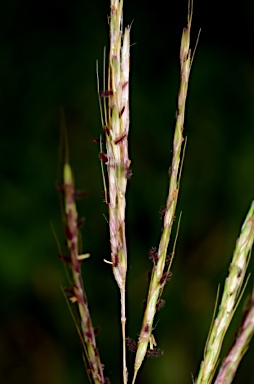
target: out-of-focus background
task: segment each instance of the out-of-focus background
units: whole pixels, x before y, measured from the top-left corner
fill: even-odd
[[[78,202],[80,216],[86,217],[82,231],[84,252],[91,252],[91,258],[83,264],[83,276],[94,324],[100,328],[98,343],[106,373],[113,383],[121,383],[120,347],[119,295],[110,266],[102,261],[110,256],[105,206],[102,200],[102,184],[97,145],[90,141],[101,133],[95,69],[97,59],[101,70],[103,62],[103,48],[108,42],[107,17],[110,3],[103,1],[58,1],[34,2],[12,0],[1,5],[0,86],[1,165],[0,254],[0,382],[4,384],[75,384],[88,382],[81,357],[79,339],[61,289],[67,285],[64,269],[57,257],[58,251],[52,225],[64,250],[64,241],[59,203],[54,183],[60,178],[59,150],[59,107],[64,106],[68,128],[71,164],[74,170],[77,188],[86,190],[88,197]],[[163,357],[146,361],[140,373],[140,383],[175,384],[191,383],[198,370],[212,317],[218,284],[223,285],[239,230],[254,195],[254,68],[253,45],[254,2],[243,0],[235,7],[229,2],[195,0],[191,45],[194,49],[200,27],[201,33],[192,70],[186,114],[185,133],[188,137],[177,216],[183,211],[172,277],[164,293],[166,307],[157,314],[154,333],[159,347],[165,351]],[[165,204],[179,81],[179,49],[182,28],[186,25],[187,0],[154,2],[128,0],[125,5],[124,25],[131,23],[131,98],[130,153],[133,175],[128,186],[127,226],[129,258],[127,334],[137,340],[151,265],[148,257],[149,248],[158,244],[161,226],[159,211]],[[254,383],[253,355],[254,348],[252,344],[236,376],[235,383]],[[234,339],[247,295],[244,295],[223,346],[222,359]],[[130,353],[127,357],[131,373],[134,356]],[[253,279],[251,275],[246,292],[252,291]],[[252,261],[248,270],[254,270]]]

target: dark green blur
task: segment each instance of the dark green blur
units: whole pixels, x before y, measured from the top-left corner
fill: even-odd
[[[103,62],[103,48],[107,43],[107,18],[109,3],[100,1],[52,2],[34,3],[14,0],[1,6],[0,79],[1,174],[0,247],[0,384],[72,384],[87,383],[78,336],[61,290],[68,284],[61,261],[57,259],[58,249],[52,226],[64,251],[64,240],[60,209],[55,184],[60,178],[59,145],[59,107],[64,106],[68,129],[70,153],[77,188],[87,191],[87,197],[78,202],[79,214],[86,219],[82,231],[84,252],[91,252],[91,258],[83,263],[84,281],[94,325],[99,327],[98,344],[106,374],[113,383],[121,383],[121,365],[119,307],[119,297],[110,266],[102,261],[110,258],[105,206],[102,201],[102,181],[98,155],[99,147],[90,141],[101,134],[95,68],[97,58],[101,70]],[[219,2],[198,1],[194,2],[192,38],[193,49],[200,27],[201,33],[191,74],[186,114],[185,133],[188,137],[176,222],[182,210],[182,218],[172,277],[163,295],[167,306],[157,314],[154,333],[159,348],[164,350],[163,357],[146,361],[140,375],[139,383],[178,384],[191,383],[198,370],[212,316],[218,283],[222,287],[240,228],[254,195],[254,58],[252,50],[254,30],[254,7],[252,1],[244,0],[235,8],[222,10]],[[165,204],[179,81],[179,53],[181,33],[187,18],[187,1],[151,3],[143,1],[126,0],[125,24],[132,22],[130,156],[133,175],[128,186],[127,228],[129,256],[127,334],[137,340],[142,317],[142,303],[145,298],[151,264],[148,258],[149,248],[158,245],[161,224],[159,211]],[[234,383],[254,383],[253,357],[254,348],[252,344],[239,370]],[[231,344],[240,321],[246,294],[240,304],[223,349],[222,358]],[[130,374],[134,356],[130,352],[128,359]],[[254,281],[251,275],[246,291],[250,292]],[[254,261],[250,262],[249,270],[253,271]]]

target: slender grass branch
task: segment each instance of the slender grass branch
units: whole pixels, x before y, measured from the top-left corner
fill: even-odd
[[[102,384],[105,382],[103,373],[103,369],[98,350],[96,346],[95,335],[88,307],[88,303],[84,289],[81,273],[81,262],[89,256],[89,254],[80,254],[79,249],[78,217],[75,200],[75,190],[73,177],[71,167],[67,161],[64,166],[63,181],[63,185],[65,204],[65,230],[67,242],[67,247],[69,251],[69,264],[71,269],[73,284],[70,293],[70,299],[71,303],[77,303],[80,320],[80,326],[81,330],[79,333],[82,337],[82,343],[88,364],[88,374],[93,380],[94,384]]]
[[[240,298],[243,292],[243,285],[252,247],[254,240],[254,202],[253,202],[242,226],[240,235],[237,241],[231,264],[229,269],[229,273],[226,279],[223,293],[217,316],[215,320],[208,338],[204,354],[204,358],[201,364],[200,370],[195,384],[209,384],[211,383],[217,367],[219,355],[225,334],[228,328]],[[238,343],[234,352],[239,358],[242,352],[239,348],[242,345]],[[238,348],[238,353],[235,352]]]
[[[133,384],[135,383],[137,375],[148,349],[148,345],[151,341],[153,324],[154,319],[157,308],[159,298],[165,285],[165,281],[169,275],[169,271],[165,271],[165,266],[168,246],[170,239],[172,227],[174,220],[179,190],[180,176],[180,163],[183,139],[184,120],[185,114],[185,108],[191,64],[190,43],[190,33],[192,17],[192,4],[189,4],[188,19],[187,27],[183,30],[180,51],[180,88],[178,98],[178,106],[176,123],[173,144],[173,153],[169,184],[169,188],[165,212],[164,213],[163,227],[156,260],[155,260],[149,287],[145,311],[141,329],[139,336],[134,368]]]
[[[238,367],[242,359],[248,348],[250,341],[254,334],[254,291],[253,289],[246,311],[245,311],[242,324],[239,330],[234,344],[228,354],[224,360],[222,365],[220,369],[214,384],[230,384],[233,380]]]

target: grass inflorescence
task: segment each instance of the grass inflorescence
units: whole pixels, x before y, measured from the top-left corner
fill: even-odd
[[[166,283],[172,276],[171,268],[173,263],[181,214],[179,218],[175,239],[169,256],[168,251],[172,229],[175,220],[186,141],[183,136],[186,100],[193,57],[190,48],[190,35],[192,19],[192,2],[189,3],[187,25],[183,30],[180,47],[180,81],[172,156],[169,172],[168,192],[166,204],[161,213],[162,231],[158,247],[152,247],[149,252],[149,258],[152,263],[152,270],[149,276],[149,285],[147,297],[145,301],[143,319],[137,342],[126,336],[126,282],[128,265],[125,226],[126,194],[127,184],[132,174],[130,164],[128,142],[130,117],[129,112],[130,33],[130,27],[123,28],[123,0],[110,0],[108,70],[104,59],[104,74],[102,90],[100,86],[97,66],[97,83],[102,126],[102,134],[99,138],[91,140],[100,145],[99,158],[101,165],[104,189],[103,200],[107,205],[110,248],[110,257],[104,261],[111,266],[115,281],[119,289],[121,306],[120,317],[122,336],[122,379],[124,384],[129,381],[127,368],[126,347],[135,354],[132,383],[136,382],[139,371],[146,357],[158,357],[164,353],[158,348],[154,333],[154,320],[157,312],[163,307],[165,302],[161,297]],[[82,262],[91,255],[82,252],[79,229],[83,222],[78,216],[75,200],[83,196],[82,191],[75,191],[74,180],[68,156],[65,157],[63,173],[63,182],[59,188],[63,195],[64,206],[63,213],[67,252],[60,255],[61,260],[65,263],[70,274],[70,287],[64,290],[69,299],[71,312],[73,313],[72,306],[76,306],[79,321],[75,320],[82,343],[86,366],[90,381],[96,384],[108,384],[110,380],[104,377],[104,370],[96,344],[96,334],[90,314],[81,271]],[[254,202],[253,202],[242,227],[235,249],[219,307],[209,333],[196,384],[210,384],[214,378],[224,337],[246,285],[246,272],[254,239]],[[235,342],[222,364],[215,382],[217,384],[228,384],[232,382],[237,368],[249,344],[254,332],[254,292],[251,297]]]

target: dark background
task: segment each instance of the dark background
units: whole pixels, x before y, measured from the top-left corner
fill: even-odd
[[[120,349],[119,296],[110,267],[102,261],[109,256],[108,228],[104,216],[106,208],[102,201],[102,185],[98,155],[99,148],[90,141],[101,133],[95,70],[96,59],[102,69],[103,48],[108,42],[107,17],[110,3],[99,1],[72,1],[31,2],[14,0],[1,4],[0,91],[1,158],[0,279],[1,300],[0,311],[0,382],[4,384],[26,383],[61,384],[87,383],[77,333],[61,290],[67,281],[61,262],[57,259],[58,248],[51,228],[52,224],[63,248],[64,244],[59,203],[54,183],[60,178],[59,149],[59,107],[64,106],[68,128],[71,159],[77,187],[87,191],[87,197],[78,203],[80,215],[85,217],[85,225],[82,231],[84,251],[91,253],[91,258],[83,264],[84,280],[94,324],[100,327],[98,342],[106,373],[114,384],[121,382]],[[233,7],[232,2],[195,0],[191,44],[193,48],[200,28],[201,33],[191,75],[186,115],[185,133],[188,137],[178,210],[183,212],[172,278],[165,290],[166,307],[157,315],[154,333],[159,347],[164,350],[164,357],[144,362],[139,383],[190,383],[197,374],[212,316],[218,283],[223,284],[241,224],[253,198],[254,132],[254,66],[253,45],[254,2],[243,0]],[[159,212],[165,203],[179,80],[179,49],[182,28],[186,25],[187,1],[166,2],[126,1],[124,24],[133,22],[131,33],[131,101],[130,152],[133,175],[128,187],[127,228],[129,256],[127,334],[137,340],[142,317],[142,303],[146,294],[151,263],[148,258],[149,249],[158,244],[161,225]],[[236,376],[235,383],[254,383],[253,357],[254,350],[251,346]],[[242,314],[243,298],[224,344],[222,358],[231,344]],[[250,292],[254,281],[251,275],[246,292]],[[127,356],[130,372],[134,355]],[[248,270],[254,270],[252,261]]]

